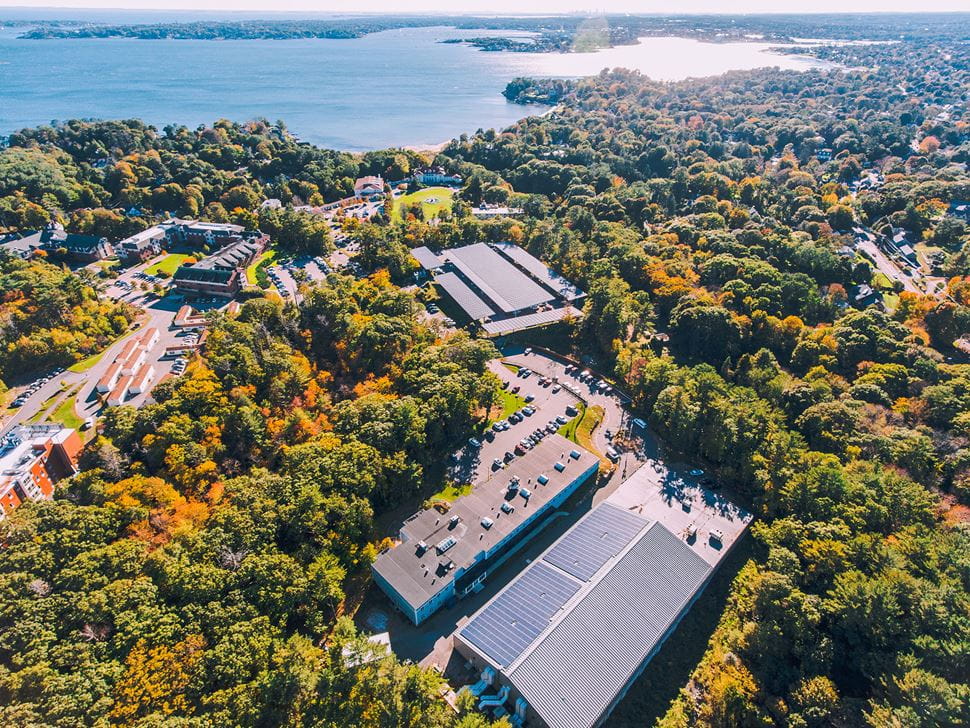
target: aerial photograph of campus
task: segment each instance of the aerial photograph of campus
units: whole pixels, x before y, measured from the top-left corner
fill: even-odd
[[[970,3],[966,0],[599,0],[372,0],[0,0],[0,727],[25,728],[944,728],[970,725]]]

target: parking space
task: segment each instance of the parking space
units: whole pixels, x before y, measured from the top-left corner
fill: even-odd
[[[534,373],[514,372],[498,360],[493,360],[488,368],[507,384],[507,390],[522,398],[524,404],[514,414],[489,426],[482,436],[475,439],[479,445],[470,442],[456,455],[459,459],[451,468],[450,476],[458,482],[480,482],[495,477],[501,477],[505,464],[514,458],[523,455],[532,445],[528,438],[541,439],[556,431],[577,412],[578,398],[550,379],[545,379]]]

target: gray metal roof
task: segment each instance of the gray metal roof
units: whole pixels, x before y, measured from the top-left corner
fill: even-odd
[[[658,522],[654,522],[562,618],[509,673],[512,683],[549,725],[558,728],[588,728],[598,721],[661,642],[708,577],[713,568],[688,546]]]
[[[431,271],[444,265],[444,261],[439,256],[434,253],[426,246],[421,246],[410,250],[411,254],[424,269]]]
[[[554,291],[562,298],[568,301],[572,301],[585,295],[583,291],[522,248],[510,242],[502,242],[493,244],[496,249],[530,274],[539,281]]]
[[[658,521],[652,521],[606,501],[585,515],[538,559],[472,617],[458,633],[459,639],[477,649],[508,679],[550,727],[587,728],[600,720],[648,657],[659,646],[714,568]]]
[[[582,316],[582,312],[573,306],[565,306],[565,307],[531,313],[507,318],[490,320],[481,324],[486,333],[493,335],[505,334],[551,323],[561,320],[569,316],[576,318]]]
[[[459,271],[468,280],[475,286],[503,312],[510,313],[553,300],[554,296],[542,287],[487,244],[482,242],[448,251],[445,256]]]
[[[495,311],[480,297],[456,274],[452,272],[439,273],[435,278],[435,282],[447,292],[472,320],[476,320],[494,315]]]

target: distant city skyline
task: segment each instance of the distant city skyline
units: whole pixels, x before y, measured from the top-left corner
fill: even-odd
[[[284,12],[359,14],[368,13],[405,13],[558,14],[572,12],[615,12],[643,14],[715,13],[719,14],[784,13],[931,12],[968,11],[967,0],[855,0],[851,2],[836,0],[793,0],[780,9],[777,0],[740,0],[726,8],[723,0],[681,0],[674,4],[666,0],[533,0],[529,3],[518,0],[414,0],[404,9],[398,0],[375,0],[367,5],[366,11],[350,9],[344,0],[275,0],[271,3],[261,0],[53,0],[0,0],[0,8],[39,8],[149,10],[211,10],[277,13]]]

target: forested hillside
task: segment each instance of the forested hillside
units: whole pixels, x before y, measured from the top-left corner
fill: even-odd
[[[494,345],[462,333],[440,336],[418,320],[415,294],[401,289],[417,266],[407,251],[417,245],[448,247],[480,240],[513,240],[590,291],[583,318],[559,332],[558,344],[612,372],[671,451],[712,470],[755,514],[753,557],[740,569],[704,658],[660,722],[662,726],[944,726],[970,723],[970,362],[953,343],[970,331],[970,234],[950,203],[970,199],[970,54],[965,44],[943,42],[826,48],[819,52],[852,68],[799,73],[764,70],[662,85],[623,70],[553,88],[562,105],[548,115],[453,140],[435,160],[466,179],[454,212],[428,222],[417,209],[345,227],[361,245],[362,279],[336,274],[306,292],[302,307],[256,296],[235,317],[213,313],[207,349],[184,376],[158,386],[152,406],[113,409],[83,456],[83,470],[50,503],[31,504],[0,524],[0,722],[11,725],[256,725],[478,726],[480,716],[454,713],[438,698],[443,679],[386,656],[372,662],[346,658],[367,649],[347,619],[379,545],[373,518],[400,504],[418,502],[444,455],[459,445],[497,395],[497,380],[485,370]],[[79,230],[127,222],[126,208],[140,207],[142,225],[169,212],[269,226],[275,213],[258,208],[264,196],[313,205],[348,193],[357,174],[378,172],[390,180],[422,162],[411,152],[393,150],[355,157],[298,144],[276,123],[155,130],[134,122],[73,122],[14,134],[0,161],[0,224],[14,231],[56,218]],[[885,280],[854,246],[857,228],[904,236],[936,259],[920,293]],[[524,216],[478,222],[468,209],[483,202],[521,206]],[[875,306],[852,295],[861,285],[876,286]]]

